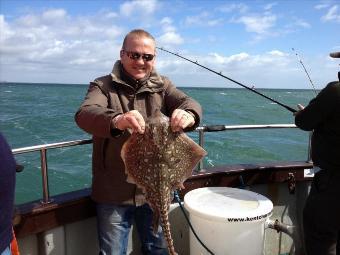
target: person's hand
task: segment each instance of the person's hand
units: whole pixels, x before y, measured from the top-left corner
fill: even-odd
[[[170,121],[170,124],[173,132],[177,132],[182,130],[186,128],[186,127],[190,127],[194,125],[195,124],[195,120],[193,116],[191,114],[184,110],[180,109],[175,109],[172,114]]]
[[[293,113],[294,116],[296,116],[299,112],[300,111],[304,109],[304,106],[300,104],[297,105],[298,111]]]
[[[303,110],[305,107],[303,105],[299,104],[297,106],[299,110]]]
[[[121,114],[112,119],[112,124],[111,122],[112,127],[122,130],[130,129],[134,132],[139,132],[137,133],[143,134],[145,130],[145,122],[143,117],[137,110],[134,110]]]

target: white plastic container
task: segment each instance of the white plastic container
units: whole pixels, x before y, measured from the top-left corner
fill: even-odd
[[[184,198],[184,206],[189,213],[190,220],[197,234],[204,244],[216,255],[262,255],[264,251],[265,223],[271,214],[273,207],[272,202],[267,198],[259,194],[247,190],[225,187],[208,187],[194,190],[187,193]],[[198,241],[190,229],[190,255],[210,255]]]

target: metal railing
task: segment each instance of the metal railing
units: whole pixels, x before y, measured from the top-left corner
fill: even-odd
[[[64,142],[47,144],[27,147],[17,148],[19,149],[13,149],[12,152],[14,155],[32,152],[40,151],[41,170],[42,174],[42,182],[43,194],[43,198],[41,202],[43,204],[47,204],[51,202],[49,194],[48,172],[47,155],[47,150],[50,149],[61,148],[80,145],[88,144],[92,143],[92,139],[88,139],[86,140],[77,140]]]
[[[43,204],[47,204],[51,202],[49,192],[48,173],[47,154],[47,150],[51,149],[68,147],[73,146],[83,145],[92,143],[92,139],[87,139],[83,140],[78,140],[63,142],[40,145],[25,147],[15,149],[11,150],[14,155],[40,151],[41,170],[42,174],[42,179],[43,197],[41,203]],[[289,128],[296,128],[295,124],[269,124],[265,125],[219,125],[203,126],[197,127],[195,131],[199,132],[199,145],[204,148],[204,132],[213,132],[233,130],[254,129],[266,129]],[[198,172],[203,168],[203,160],[201,160],[198,165]],[[309,139],[308,154],[307,160],[310,161],[310,141]]]
[[[269,124],[265,125],[261,124],[263,125],[221,125],[201,126],[196,128],[196,131],[200,132],[199,133],[199,144],[202,148],[204,145],[204,133],[207,132],[215,132],[228,130],[259,129],[265,129],[286,128],[297,128],[296,125],[292,124]],[[198,173],[202,168],[203,170],[203,160],[201,160],[198,165]],[[308,153],[308,159],[306,160],[310,160],[309,152]],[[308,148],[308,152],[311,149],[309,148]]]

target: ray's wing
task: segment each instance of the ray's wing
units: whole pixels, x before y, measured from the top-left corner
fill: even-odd
[[[165,154],[164,161],[168,163],[169,172],[169,181],[171,185],[171,189],[174,190],[182,187],[183,182],[192,175],[193,170],[199,161],[206,155],[206,151],[192,140],[191,138],[184,133],[172,133],[168,136],[171,136],[169,144],[166,147],[170,149],[165,150]]]
[[[155,147],[153,141],[140,134],[132,134],[128,140],[123,146],[121,155],[123,159],[125,166],[125,170],[127,177],[128,182],[135,183],[143,189],[147,186],[152,189],[156,173],[154,172],[157,166],[155,165],[154,154],[155,153],[152,149]]]

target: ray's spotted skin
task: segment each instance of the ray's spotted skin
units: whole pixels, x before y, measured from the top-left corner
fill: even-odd
[[[206,155],[206,151],[191,139],[183,132],[172,132],[170,127],[169,118],[157,111],[154,116],[146,121],[146,126],[144,134],[133,133],[124,145],[122,151],[122,157],[124,161],[126,174],[128,175],[128,181],[134,183],[144,191],[146,200],[150,205],[154,212],[153,227],[156,232],[160,221],[165,238],[168,244],[169,253],[173,255],[176,254],[171,234],[168,213],[172,199],[172,191],[180,188],[184,188],[183,183],[188,177],[192,175],[192,172],[197,163]]]

